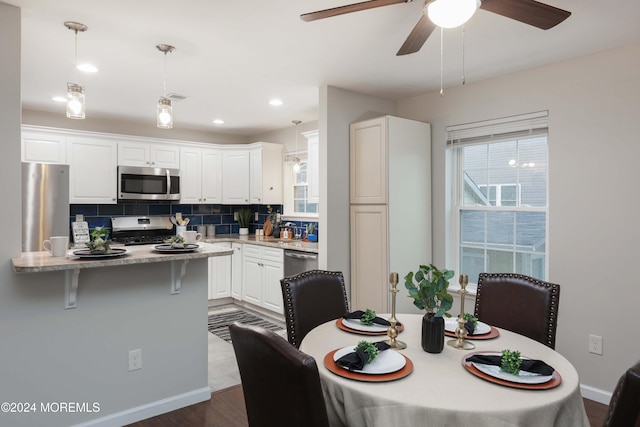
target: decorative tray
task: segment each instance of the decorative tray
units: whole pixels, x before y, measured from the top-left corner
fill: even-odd
[[[350,379],[366,382],[384,382],[397,380],[408,376],[413,370],[413,364],[411,360],[405,356],[399,353],[397,353],[407,361],[402,368],[393,372],[380,374],[370,374],[359,372],[352,372],[336,364],[335,359],[335,353],[343,349],[336,349],[327,354],[324,359],[324,365],[329,371],[339,376]],[[385,350],[389,352],[394,350]]]
[[[473,362],[468,362],[467,359],[476,354],[494,354],[499,355],[499,352],[474,352],[463,357],[462,362],[465,369],[476,376],[490,382],[501,385],[514,388],[534,390],[542,390],[554,388],[561,384],[562,380],[561,376],[556,369],[551,376],[545,377],[540,377],[538,381],[529,379],[525,377],[519,378],[514,375],[502,372],[498,373],[495,369],[487,368],[488,365],[477,364]],[[511,377],[512,380],[505,379]]]
[[[185,244],[183,248],[172,248],[170,244],[162,244],[160,245],[156,245],[154,248],[155,251],[165,253],[180,253],[191,252],[200,247],[196,244]]]
[[[111,248],[109,253],[91,253],[91,249],[85,249],[73,251],[73,255],[79,258],[84,259],[94,259],[116,257],[121,256],[126,253],[126,249],[120,248]]]
[[[356,334],[367,335],[387,335],[387,331],[388,327],[381,325],[375,325],[371,327],[368,327],[364,325],[358,325],[354,327],[347,326],[354,323],[348,321],[343,322],[348,319],[339,318],[335,320],[338,328],[344,331]],[[404,329],[404,324],[397,325],[398,332],[402,332]],[[372,328],[368,331],[367,328]]]

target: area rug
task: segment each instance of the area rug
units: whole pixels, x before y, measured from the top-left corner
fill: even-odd
[[[238,308],[225,308],[218,310],[209,312],[208,325],[208,331],[230,343],[231,341],[228,325],[236,321],[245,324],[255,325],[260,326],[273,331],[282,336],[287,333],[283,328],[265,319]]]

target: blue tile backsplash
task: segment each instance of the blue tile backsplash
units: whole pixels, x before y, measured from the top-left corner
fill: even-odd
[[[236,205],[204,204],[177,204],[167,201],[129,201],[116,204],[95,205],[75,204],[70,205],[70,224],[74,221],[77,214],[82,214],[89,225],[90,230],[100,226],[111,229],[111,216],[165,216],[174,215],[179,212],[191,220],[186,228],[195,230],[198,225],[215,225],[216,235],[239,234],[238,224],[234,219],[234,212],[241,208],[249,207],[253,211],[258,213],[258,220],[251,222],[249,232],[254,235],[256,229],[261,229],[268,216],[267,205]],[[317,225],[315,221],[290,221],[300,228],[313,222]],[[273,211],[282,211],[282,205],[271,205]]]

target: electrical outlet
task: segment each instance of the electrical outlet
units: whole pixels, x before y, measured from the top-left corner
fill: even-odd
[[[236,212],[234,212],[234,221],[238,221],[238,213]]]
[[[602,355],[603,353],[602,341],[602,337],[600,336],[593,335],[589,335],[589,352],[595,354]]]
[[[254,220],[257,222],[259,219],[259,215],[258,217],[259,213],[257,212],[255,212],[254,216]]]
[[[138,370],[142,368],[142,360],[141,349],[137,349],[129,351],[128,356],[129,371],[131,371]]]

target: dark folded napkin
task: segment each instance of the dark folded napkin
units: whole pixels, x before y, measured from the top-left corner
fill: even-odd
[[[464,325],[464,327],[469,335],[472,335],[475,329],[474,323],[471,321],[467,321]]]
[[[356,350],[345,355],[336,360],[336,364],[350,371],[358,370],[362,370],[368,360],[369,356],[362,348],[356,348]],[[380,352],[389,349],[391,346],[383,341],[372,343],[378,350]]]
[[[353,320],[357,320],[361,319],[365,312],[361,310],[356,310],[356,311],[349,313],[345,314],[342,318]],[[384,326],[391,326],[390,322],[380,317],[376,316],[373,320],[373,323],[377,325]],[[400,326],[402,324],[399,322],[397,322],[396,326]]]
[[[552,375],[555,369],[541,360],[523,359],[519,370],[521,370],[546,376]],[[490,365],[501,366],[501,360],[502,356],[496,355],[474,355],[466,359],[469,362],[475,362]]]

